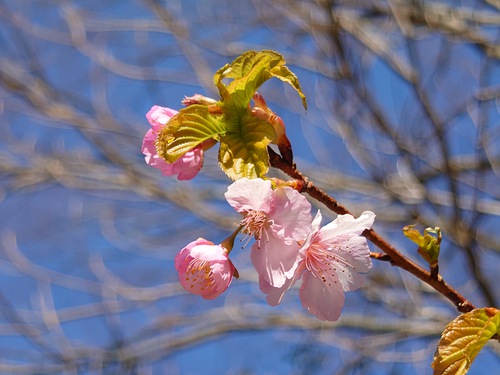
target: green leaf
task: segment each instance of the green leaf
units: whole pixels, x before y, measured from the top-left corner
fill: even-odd
[[[253,116],[249,108],[250,101],[258,88],[270,78],[275,77],[291,85],[301,96],[305,108],[306,100],[296,76],[286,67],[284,57],[273,51],[248,51],[217,71],[214,77],[214,83],[218,87],[222,100],[212,105],[211,101],[195,104],[190,101],[188,107],[179,111],[159,133],[156,139],[157,154],[171,164],[183,155],[203,142],[212,139],[221,142],[219,153],[219,163],[224,172],[232,179],[264,177],[269,168],[268,144],[277,138],[272,125]],[[222,80],[231,80],[227,85]]]
[[[275,77],[291,85],[298,93],[302,100],[303,106],[307,109],[306,97],[303,93],[298,80],[294,73],[289,70],[283,57],[279,53],[269,50],[264,50],[259,52],[253,51],[247,51],[234,60],[231,64],[227,64],[216,72],[214,76],[214,83],[218,88],[223,102],[222,106],[233,106],[239,111],[246,109],[254,93],[264,82],[273,77]],[[233,79],[227,86],[221,81],[226,78]]]
[[[208,108],[203,105],[195,104],[185,108],[181,109],[177,115],[170,119],[167,125],[159,133],[156,140],[156,144],[158,155],[171,163],[175,161],[187,152],[208,139],[219,139],[221,135],[226,132],[225,126],[222,120],[221,116],[214,116],[210,114]]]
[[[489,339],[494,335],[499,333],[500,317],[500,310],[493,308],[472,309],[472,311],[459,316],[447,325],[441,336],[434,358],[432,365],[434,375],[462,375],[466,374],[476,356]]]
[[[267,147],[271,140],[275,138],[275,132],[271,125],[265,121],[260,120],[250,115],[243,117],[243,122],[238,132],[229,131],[220,138],[219,163],[221,168],[231,179],[236,180],[243,177],[252,178],[256,178],[263,177],[267,172],[269,168],[269,157]]]

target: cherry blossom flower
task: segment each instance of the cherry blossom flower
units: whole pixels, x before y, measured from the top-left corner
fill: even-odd
[[[146,134],[143,140],[142,147],[142,152],[144,153],[147,164],[162,171],[163,175],[170,176],[177,175],[178,180],[189,180],[195,177],[203,165],[203,149],[201,145],[196,147],[185,154],[174,163],[168,163],[157,154],[155,142],[157,135],[173,116],[178,112],[172,109],[155,105],[149,111],[146,116],[152,128]]]
[[[289,187],[281,187],[273,190],[270,180],[241,178],[230,185],[225,195],[227,202],[238,212],[245,216],[241,222],[243,232],[249,236],[253,236],[256,240],[252,247],[251,258],[254,266],[258,273],[260,278],[274,287],[281,287],[287,279],[293,277],[298,261],[298,254],[300,247],[297,242],[304,239],[309,234],[311,222],[310,204],[305,197],[295,190]]]
[[[364,276],[360,273],[367,273],[372,267],[367,240],[360,235],[365,229],[369,229],[374,222],[375,214],[370,211],[363,212],[360,217],[355,219],[352,215],[340,215],[332,222],[320,229],[321,215],[319,210],[312,224],[312,231],[307,237],[300,250],[300,260],[293,277],[288,279],[279,289],[260,279],[260,288],[267,296],[267,300],[270,305],[274,306],[280,303],[285,292],[293,286],[297,280],[302,279],[299,295],[304,308],[321,320],[335,321],[339,318],[344,302],[344,292],[356,290],[364,284]]]
[[[191,293],[199,295],[206,299],[214,299],[225,291],[231,283],[233,276],[237,276],[237,271],[228,256],[229,251],[224,247],[213,243],[202,238],[198,239],[190,243],[179,252],[175,258],[175,267],[179,274],[179,280],[184,289]]]

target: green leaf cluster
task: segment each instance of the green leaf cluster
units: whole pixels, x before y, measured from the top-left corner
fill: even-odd
[[[264,177],[269,168],[268,144],[275,140],[276,135],[272,125],[253,116],[249,107],[251,99],[260,86],[270,78],[275,77],[292,86],[302,98],[303,105],[307,109],[306,100],[296,76],[288,68],[283,57],[275,51],[265,50],[260,52],[247,51],[230,63],[219,69],[214,76],[214,84],[218,89],[221,99],[216,104],[194,104],[180,110],[161,131],[156,141],[158,155],[170,163],[174,162],[190,150],[200,145],[212,144],[211,139],[220,142],[219,155],[219,166],[233,180],[245,177],[250,178]]]

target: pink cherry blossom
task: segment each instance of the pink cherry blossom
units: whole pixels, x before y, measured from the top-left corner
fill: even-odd
[[[321,215],[319,210],[312,224],[312,231],[307,237],[300,250],[300,260],[293,277],[289,279],[279,288],[274,287],[261,279],[260,288],[267,296],[267,300],[270,305],[274,306],[280,303],[284,293],[294,285],[296,281],[302,278],[302,283],[299,294],[303,307],[316,316],[319,320],[335,321],[339,318],[344,302],[344,291],[354,291],[364,284],[364,276],[360,273],[367,273],[372,267],[367,240],[360,235],[365,229],[369,229],[374,222],[375,214],[370,211],[363,212],[360,217],[356,219],[351,215],[340,215],[333,221],[320,229]]]
[[[281,187],[273,190],[270,180],[241,178],[230,185],[225,195],[228,202],[237,212],[241,213],[244,217],[241,223],[243,227],[243,232],[250,236],[254,236],[256,240],[252,247],[251,258],[254,266],[258,273],[260,278],[274,287],[281,287],[289,278],[293,277],[298,260],[298,254],[300,247],[297,241],[303,241],[310,232],[311,216],[310,210],[311,206],[305,197],[295,190],[289,187]]]
[[[195,177],[203,165],[203,150],[201,145],[196,147],[185,154],[174,163],[168,163],[157,154],[155,142],[157,135],[173,116],[178,112],[172,109],[154,105],[146,115],[146,116],[152,128],[146,134],[143,140],[142,147],[142,152],[144,153],[147,164],[162,171],[163,175],[170,176],[177,175],[178,180],[189,180]]]
[[[234,266],[228,256],[229,251],[220,245],[216,245],[209,241],[199,237],[198,239],[190,243],[178,253],[175,259],[175,267],[178,272],[181,285],[189,292],[210,300],[215,298],[224,292],[230,284],[236,271]]]

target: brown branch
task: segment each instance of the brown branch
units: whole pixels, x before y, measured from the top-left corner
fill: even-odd
[[[452,287],[446,283],[440,275],[434,277],[431,273],[412,261],[406,257],[383,238],[375,230],[371,229],[363,231],[362,235],[384,252],[389,257],[391,265],[401,268],[415,276],[419,279],[432,287],[441,294],[450,300],[460,312],[464,313],[475,309],[474,305],[461,295]],[[338,214],[352,214],[348,209],[317,187],[304,176],[301,172],[297,170],[295,163],[290,165],[273,150],[268,148],[271,165],[303,183],[301,191],[306,193],[315,199],[324,204],[332,211]]]
[[[386,261],[390,262],[391,260],[390,256],[386,254],[375,252],[370,252],[370,258],[372,258],[381,261]]]

